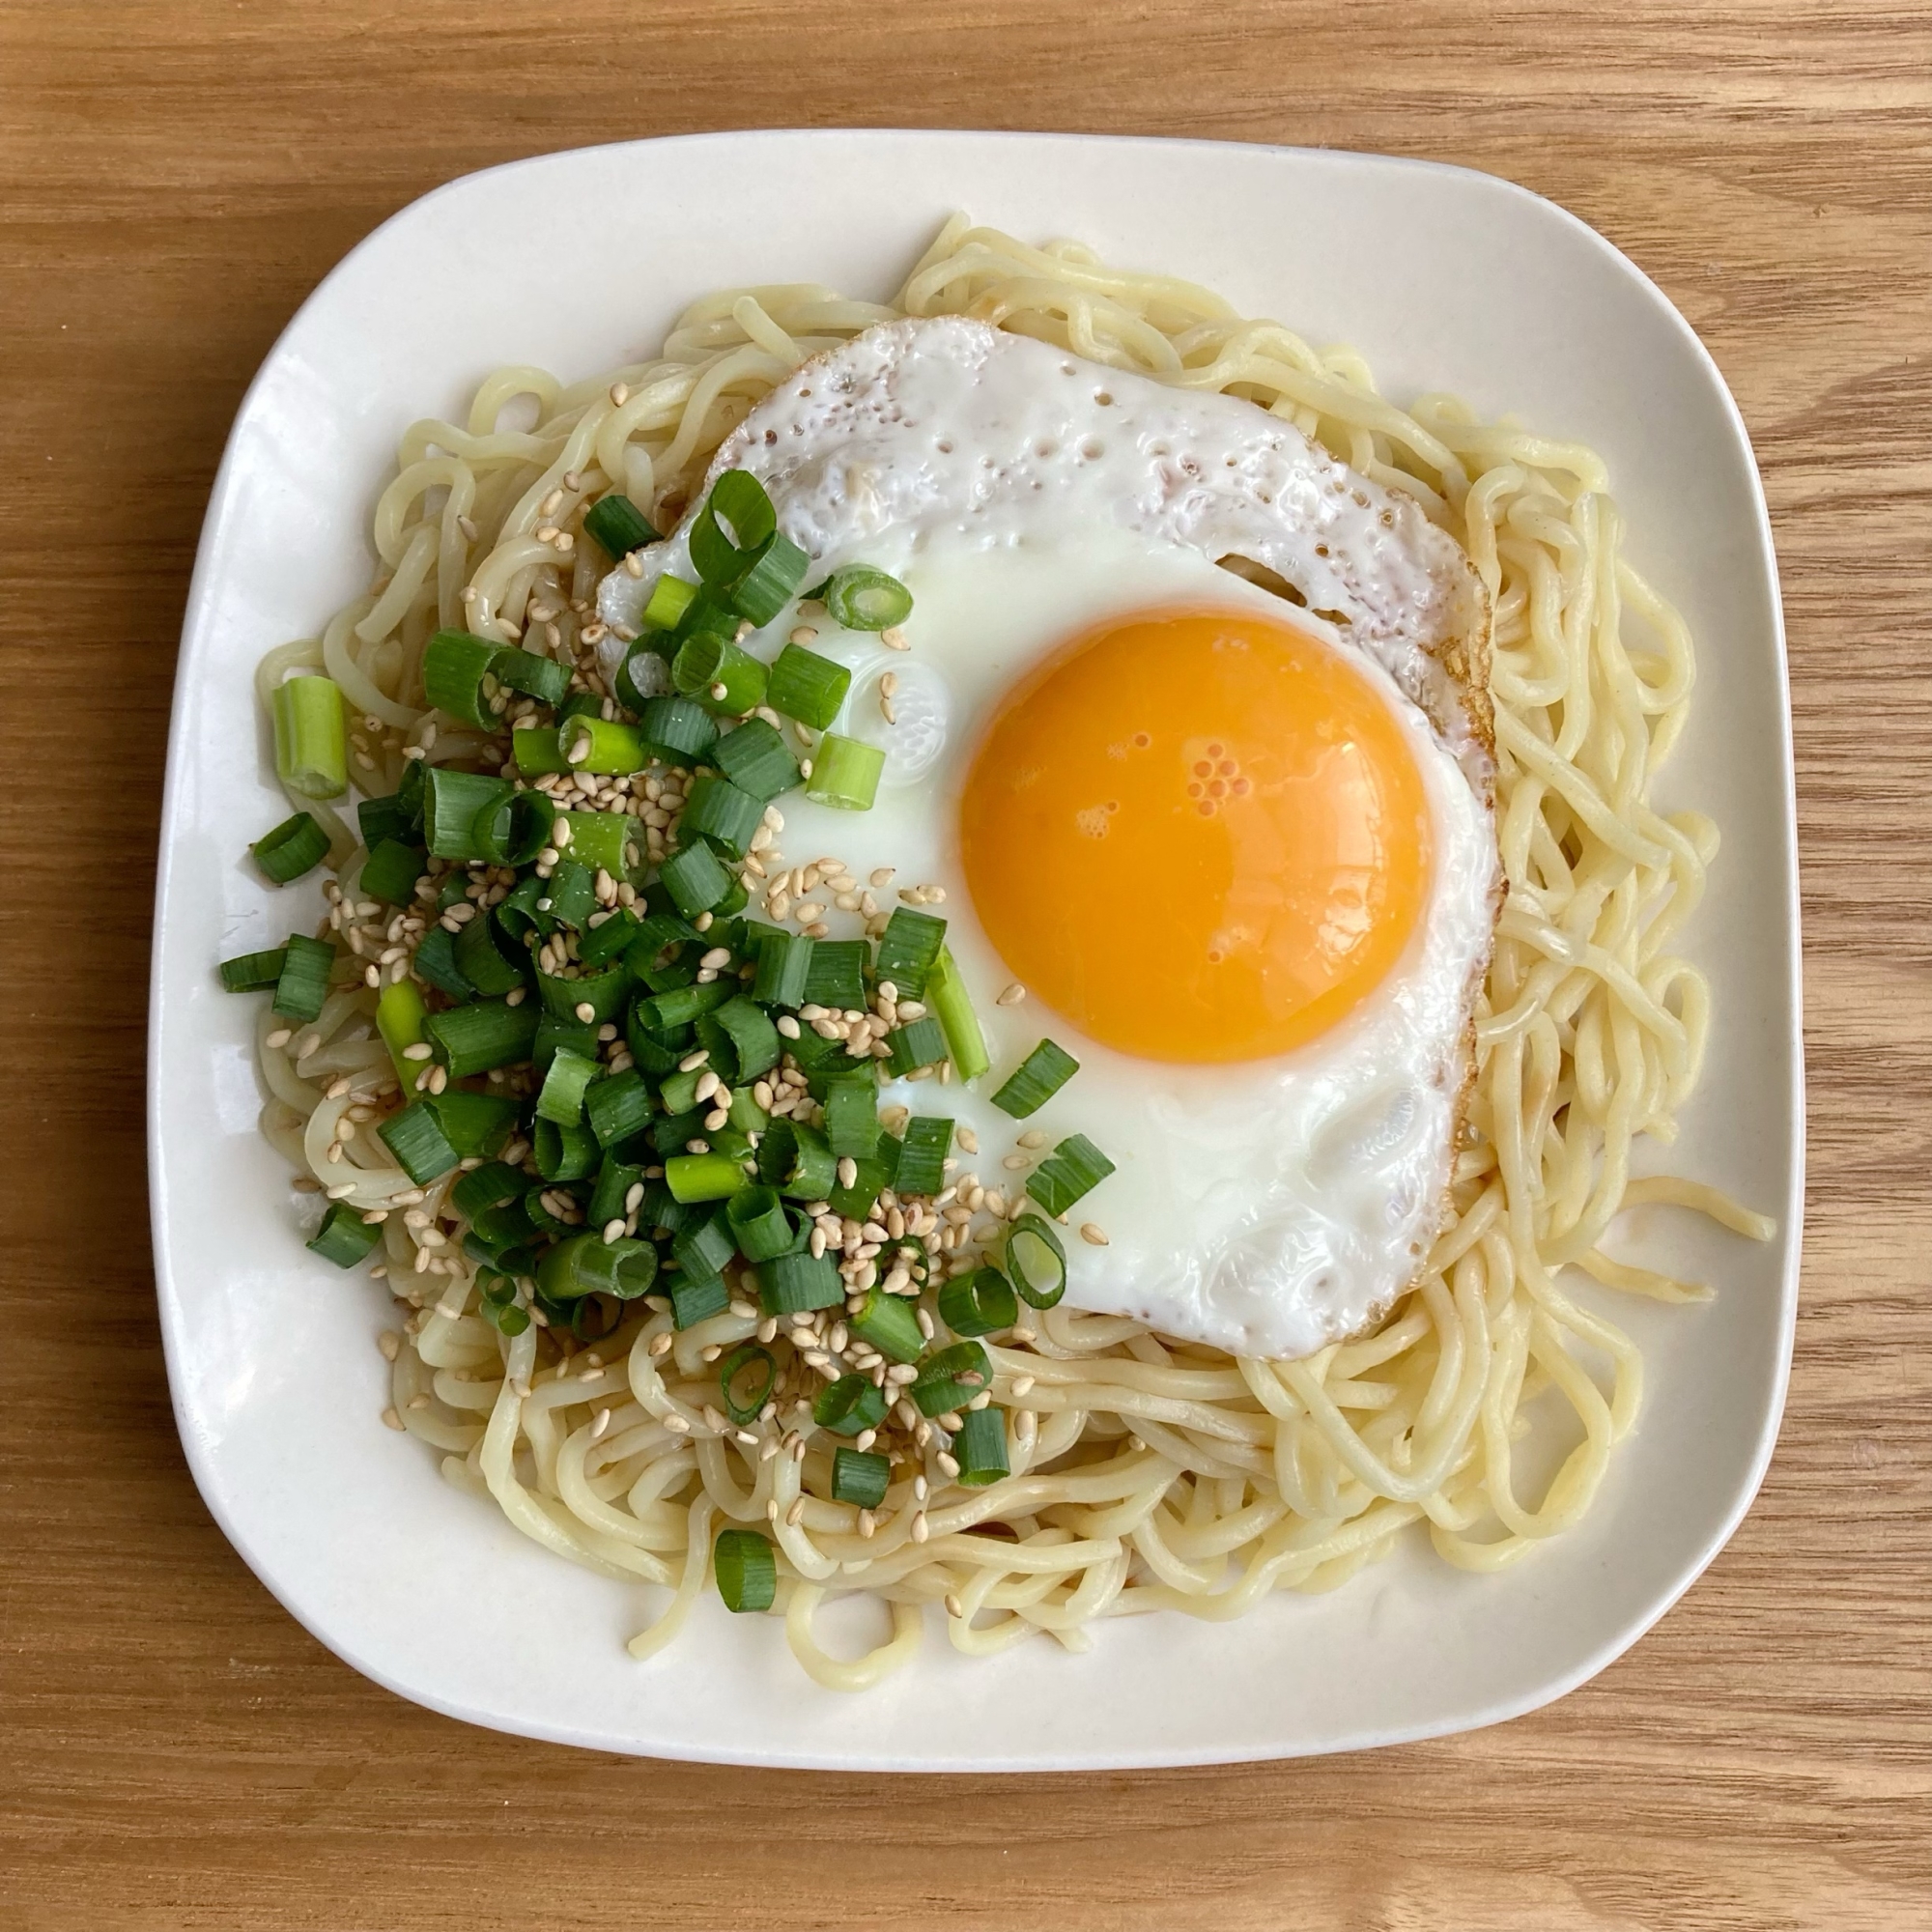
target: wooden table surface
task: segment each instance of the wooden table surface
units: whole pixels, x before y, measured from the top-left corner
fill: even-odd
[[[0,0],[0,624],[9,680],[0,817],[8,1129],[0,1138],[0,1924],[22,1928],[440,1926],[1260,1928],[1932,1927],[1932,1022],[1927,985],[1932,756],[1932,11],[1923,0],[1580,0],[1569,7],[1398,0],[1321,5],[1070,0],[563,5]],[[1711,1572],[1635,1652],[1553,1708],[1485,1733],[1342,1759],[1171,1774],[934,1780],[674,1768],[534,1745],[454,1724],[381,1691],[322,1650],[257,1585],[201,1507],[173,1434],[152,1294],[143,1188],[141,1077],[151,872],[173,661],[196,532],[232,411],[271,338],[328,266],[389,213],[452,175],[562,145],[712,128],[850,123],[1120,130],[1378,149],[1497,171],[1559,200],[1635,257],[1703,333],[1738,397],[1763,464],[1785,578],[1804,854],[1811,1175],[1803,1308],[1784,1435],[1760,1500]],[[33,776],[55,752],[81,754],[88,783],[43,801]]]

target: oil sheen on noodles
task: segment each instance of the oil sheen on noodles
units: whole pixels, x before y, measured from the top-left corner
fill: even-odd
[[[996,1401],[1011,1412],[1012,1474],[992,1488],[934,1495],[922,1520],[902,1480],[864,1538],[853,1508],[810,1493],[811,1464],[748,1446],[705,1418],[717,1351],[753,1333],[757,1318],[728,1313],[672,1337],[668,1314],[642,1312],[591,1355],[562,1356],[535,1326],[508,1341],[480,1319],[441,1182],[385,1221],[383,1264],[408,1314],[394,1350],[393,1423],[441,1452],[444,1472],[552,1550],[611,1577],[661,1585],[656,1618],[630,1646],[644,1658],[672,1640],[705,1586],[711,1540],[729,1521],[771,1527],[780,1550],[780,1612],[798,1661],[822,1685],[862,1689],[912,1658],[931,1605],[957,1650],[987,1655],[1038,1633],[1084,1651],[1096,1619],[1156,1609],[1231,1619],[1275,1590],[1334,1588],[1413,1528],[1460,1568],[1497,1571],[1579,1520],[1639,1409],[1642,1361],[1628,1336],[1565,1290],[1569,1267],[1623,1293],[1683,1302],[1706,1291],[1605,1257],[1600,1244],[1621,1208],[1645,1201],[1690,1208],[1759,1239],[1772,1226],[1692,1180],[1630,1178],[1636,1138],[1666,1140],[1699,1070],[1710,1014],[1706,980],[1668,948],[1698,900],[1719,835],[1705,817],[1653,810],[1649,782],[1683,729],[1694,683],[1691,643],[1680,617],[1628,564],[1605,466],[1591,450],[1481,420],[1446,395],[1396,409],[1350,350],[1322,351],[1180,280],[1114,271],[1070,242],[1036,249],[955,217],[887,307],[802,285],[723,292],[691,306],[655,357],[567,386],[537,368],[506,368],[483,383],[464,422],[412,425],[374,516],[381,575],[318,639],[272,652],[260,670],[264,691],[293,666],[326,667],[357,710],[356,779],[373,793],[393,789],[405,752],[460,762],[477,747],[412,703],[422,643],[441,624],[572,653],[598,568],[587,543],[571,559],[534,534],[615,485],[668,527],[725,432],[802,359],[893,315],[969,314],[1178,385],[1232,392],[1290,419],[1361,472],[1414,494],[1470,553],[1492,594],[1500,842],[1510,891],[1478,1025],[1479,1074],[1454,1188],[1459,1211],[1419,1282],[1376,1331],[1293,1363],[1234,1358],[1064,1306],[1038,1317],[1031,1344],[992,1349]],[[370,1133],[327,1158],[358,1085],[385,1066],[368,992],[349,990],[291,1039],[261,1026],[267,1134],[296,1166],[375,1208],[412,1190]],[[827,1651],[812,1625],[825,1597],[862,1589],[890,1605],[892,1638],[852,1662]],[[1527,1436],[1579,1437],[1534,1495],[1517,1466]],[[355,831],[330,817],[336,865],[354,923]]]

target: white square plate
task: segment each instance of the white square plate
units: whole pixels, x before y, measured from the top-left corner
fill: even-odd
[[[1594,231],[1531,193],[1476,173],[1388,158],[1245,146],[1017,134],[813,131],[725,134],[601,148],[524,161],[454,183],[401,212],[333,270],[278,341],[242,406],[210,504],[184,630],[162,830],[152,995],[150,1158],[159,1295],[178,1423],[205,1501],[259,1577],[308,1629],[360,1671],[428,1707],[500,1729],[624,1752],[803,1767],[978,1771],[1207,1763],[1348,1748],[1457,1731],[1535,1708],[1601,1670],[1666,1609],[1730,1535],[1761,1480],[1780,1412],[1795,1317],[1802,1154],[1795,836],[1785,668],[1771,538],[1747,433],[1712,361],[1663,296]],[[703,1610],[668,1656],[639,1666],[622,1646],[646,1617],[639,1594],[560,1563],[441,1480],[431,1453],[383,1429],[384,1296],[302,1252],[281,1163],[259,1138],[248,1003],[222,994],[214,961],[280,939],[290,914],[246,864],[244,842],[278,815],[249,675],[267,647],[307,634],[369,579],[368,513],[402,429],[420,414],[453,411],[493,366],[532,361],[575,379],[653,346],[688,299],[721,285],[812,279],[883,299],[953,208],[1031,240],[1078,236],[1112,262],[1182,274],[1314,338],[1357,344],[1395,398],[1443,387],[1605,454],[1639,567],[1686,611],[1700,648],[1698,703],[1662,790],[1717,817],[1726,841],[1687,945],[1714,979],[1719,1012],[1706,1075],[1670,1162],[1779,1217],[1778,1240],[1760,1249],[1667,1209],[1627,1216],[1619,1245],[1719,1287],[1706,1307],[1617,1306],[1646,1352],[1644,1416],[1585,1523],[1501,1577],[1459,1575],[1416,1544],[1329,1597],[1282,1596],[1229,1626],[1157,1616],[1103,1624],[1086,1659],[1036,1642],[985,1662],[958,1658],[934,1630],[916,1664],[862,1698],[819,1690],[791,1662],[779,1622]]]

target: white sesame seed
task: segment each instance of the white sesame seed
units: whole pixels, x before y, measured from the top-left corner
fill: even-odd
[[[910,649],[910,644],[901,627],[893,626],[887,628],[880,633],[880,639],[888,648],[899,651],[906,651]]]
[[[1109,1245],[1109,1236],[1099,1224],[1090,1221],[1082,1224],[1079,1231],[1083,1239],[1091,1245],[1101,1247]]]
[[[956,1593],[948,1593],[943,1601],[948,1615],[956,1620],[963,1620],[965,1612],[962,1601]]]
[[[394,1406],[388,1406],[382,1411],[382,1421],[385,1427],[398,1432],[404,1431],[406,1426]]]
[[[1047,1144],[1048,1136],[1040,1129],[1029,1129],[1018,1136],[1018,1146],[1028,1149],[1037,1149]]]
[[[1011,1007],[1020,1004],[1026,997],[1026,989],[1019,981],[1010,983],[997,996],[996,1004],[1002,1007]]]

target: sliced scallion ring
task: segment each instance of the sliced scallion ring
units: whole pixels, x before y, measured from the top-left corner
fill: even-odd
[[[854,564],[838,569],[818,592],[832,620],[849,630],[879,632],[904,622],[913,608],[912,595],[902,582],[886,573],[868,566]]]
[[[753,1422],[769,1397],[777,1377],[777,1360],[766,1349],[748,1342],[731,1350],[718,1366],[722,1404],[733,1423],[743,1428]],[[745,1378],[745,1371],[752,1371],[748,1382]]]
[[[776,1557],[770,1541],[756,1531],[729,1527],[719,1534],[713,1551],[714,1574],[721,1598],[728,1609],[735,1613],[760,1612],[769,1609],[776,1597]]]
[[[1013,1221],[1005,1239],[1005,1272],[1018,1295],[1037,1310],[1056,1306],[1065,1293],[1066,1275],[1065,1248],[1051,1224],[1039,1215],[1027,1211]]]

